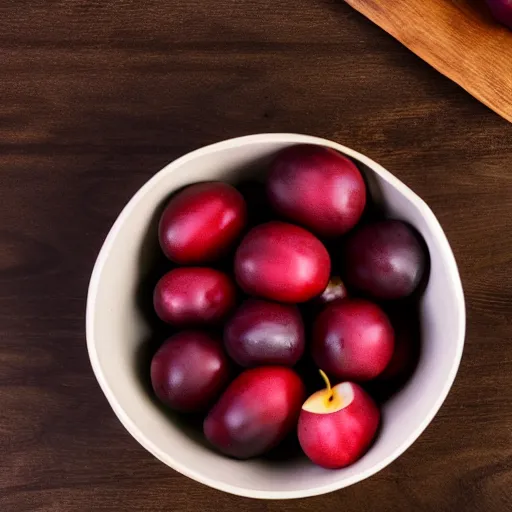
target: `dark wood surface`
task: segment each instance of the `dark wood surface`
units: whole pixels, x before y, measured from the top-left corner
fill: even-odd
[[[341,1],[330,0],[142,0],[0,0],[0,511],[5,512],[175,511],[216,510],[222,506],[233,511],[372,511],[499,512],[512,509],[512,127]],[[439,414],[419,440],[392,465],[365,482],[326,496],[291,502],[252,501],[214,491],[177,474],[146,453],[118,422],[95,381],[86,352],[84,322],[86,291],[95,257],[112,222],[132,194],[165,163],[194,148],[232,136],[269,131],[304,132],[334,139],[374,157],[427,200],[444,226],[460,267],[467,300],[468,328],[463,362],[455,384]]]

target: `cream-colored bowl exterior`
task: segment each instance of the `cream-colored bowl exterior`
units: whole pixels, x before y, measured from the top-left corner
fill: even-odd
[[[463,292],[456,262],[442,228],[431,210],[418,196],[380,165],[353,150],[325,139],[293,134],[261,134],[229,140],[194,151],[169,164],[146,183],[133,197],[120,214],[104,242],[93,270],[88,293],[86,323],[88,352],[97,380],[118,418],[137,441],[165,464],[196,481],[229,493],[263,499],[287,499],[317,495],[341,489],[371,476],[389,464],[411,446],[437,413],[452,386],[462,355],[465,332],[465,309]],[[221,456],[211,449],[196,435],[191,435],[157,406],[140,378],[138,354],[152,331],[138,305],[141,299],[151,301],[151,297],[137,297],[140,283],[152,259],[152,252],[157,251],[156,213],[174,190],[198,181],[215,180],[235,181],[240,178],[263,173],[268,160],[281,148],[300,143],[315,144],[333,148],[352,158],[364,174],[375,197],[384,205],[390,216],[408,221],[422,234],[429,249],[431,260],[430,279],[420,306],[422,322],[422,352],[417,370],[407,385],[384,406],[382,430],[370,451],[354,465],[340,470],[325,470],[315,466],[304,457],[280,462],[261,459],[238,461]]]

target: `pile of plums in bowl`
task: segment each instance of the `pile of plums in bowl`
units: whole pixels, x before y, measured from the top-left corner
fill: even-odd
[[[375,440],[380,426],[379,394],[386,382],[410,368],[418,345],[417,335],[406,333],[415,301],[427,279],[428,256],[425,243],[409,223],[376,216],[364,178],[352,160],[332,149],[316,145],[301,144],[280,150],[270,163],[264,187],[255,185],[237,188],[224,182],[201,182],[187,186],[169,198],[159,221],[159,243],[169,261],[169,271],[161,276],[154,290],[153,303],[157,316],[174,331],[152,357],[150,372],[154,393],[163,404],[187,417],[192,413],[204,415],[203,434],[213,449],[232,458],[244,459],[263,455],[291,435],[297,437],[303,451],[313,462],[325,468],[342,468],[358,460]]]
[[[89,284],[86,319],[87,345],[93,371],[112,409],[131,435],[161,462],[192,479],[225,492],[262,499],[287,499],[318,495],[344,488],[378,473],[413,445],[439,410],[453,384],[462,355],[465,331],[464,295],[455,259],[444,231],[426,203],[395,176],[367,156],[335,142],[307,135],[266,133],[227,140],[192,151],[166,165],[135,193],[117,218],[99,252]],[[428,173],[427,162],[414,173]]]

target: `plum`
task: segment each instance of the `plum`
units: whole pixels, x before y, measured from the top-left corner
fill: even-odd
[[[297,145],[282,150],[273,162],[267,183],[267,192],[271,203],[276,211],[294,222],[306,227],[319,236],[334,237],[344,234],[356,225],[364,210],[366,202],[366,187],[360,171],[350,159],[332,149],[315,145]]]
[[[181,267],[170,271],[160,279],[154,291],[153,300],[155,310],[158,316],[164,321],[175,326],[184,326],[198,324],[215,324],[225,319],[235,305],[236,295],[236,288],[231,279],[224,273],[210,268],[190,267]]]
[[[389,319],[380,307],[366,300],[360,299],[347,299],[331,303],[322,311],[316,319],[313,326],[312,355],[315,363],[327,373],[339,379],[366,381],[374,378],[384,371],[391,359],[394,348],[394,331]]]
[[[227,183],[215,182],[205,182],[191,185],[179,192],[170,200],[161,217],[159,225],[159,239],[162,250],[169,259],[177,264],[188,265],[205,263],[215,260],[227,252],[233,245],[246,225],[247,213],[246,203],[242,195],[233,187]]]
[[[224,341],[227,352],[235,362],[242,366],[247,367],[265,365],[275,365],[293,366],[303,354],[305,342],[304,327],[300,313],[296,306],[277,303],[254,299],[249,299],[242,304],[225,326],[224,335]]]
[[[512,29],[512,0],[486,0],[489,7],[493,15],[498,21],[506,26],[510,29]]]
[[[227,383],[229,375],[229,364],[220,341],[201,331],[191,330],[181,332],[170,337],[160,348],[153,357],[151,364],[151,380],[153,389],[157,397],[165,404],[175,410],[186,412],[202,411],[210,406],[222,391]]]
[[[217,450],[229,456],[240,459],[246,459],[263,454],[278,444],[296,426],[304,396],[304,386],[299,376],[290,368],[275,366],[252,368],[243,372],[231,383],[205,419],[203,427],[206,438]]]
[[[243,239],[235,255],[235,276],[240,287],[248,294],[280,302],[298,303],[307,301],[323,292],[329,279],[330,271],[330,257],[324,245],[312,234],[303,228],[284,222],[274,221],[254,227]]]
[[[343,277],[347,285],[374,298],[387,300],[404,298],[412,294],[416,290],[424,275],[427,262],[427,255],[415,231],[406,223],[396,220],[385,220],[366,225],[358,229],[349,236],[344,248]]]

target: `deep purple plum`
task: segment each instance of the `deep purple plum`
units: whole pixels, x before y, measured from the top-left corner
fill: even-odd
[[[352,233],[347,240],[345,245],[343,278],[348,286],[378,299],[397,299],[409,296],[415,291],[424,274],[427,262],[427,257],[416,232],[406,223],[396,220],[385,220],[363,226]]]
[[[229,363],[224,353],[221,341],[203,332],[190,330],[178,333],[169,338],[160,348],[153,357],[151,365],[151,381],[156,396],[165,404],[171,408],[179,411],[192,412],[204,410],[209,407],[222,391],[227,383],[229,374]]]
[[[248,367],[264,365],[276,365],[293,366],[303,354],[305,342],[304,325],[299,311],[296,306],[254,299],[249,299],[242,304],[225,326],[224,333],[224,341],[227,352],[235,362],[244,367]]]

